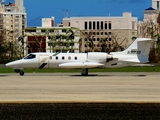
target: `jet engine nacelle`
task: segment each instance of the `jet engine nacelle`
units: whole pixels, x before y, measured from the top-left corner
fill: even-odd
[[[113,60],[113,56],[109,54],[105,53],[95,52],[89,52],[88,55],[88,61],[100,62],[101,63],[106,63],[112,60]]]

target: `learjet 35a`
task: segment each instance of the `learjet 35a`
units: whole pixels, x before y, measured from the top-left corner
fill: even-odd
[[[24,74],[23,68],[38,68],[40,69],[45,68],[78,68],[82,69],[81,75],[88,75],[88,69],[91,68],[103,68],[118,67],[129,66],[135,64],[141,63],[145,63],[149,62],[148,59],[149,54],[150,50],[151,44],[153,40],[149,38],[137,38],[126,50],[119,52],[112,52],[109,54],[102,52],[98,52],[78,53],[41,53],[43,52],[37,53],[31,53],[22,59],[5,64],[6,67],[12,67],[18,74],[19,72],[22,77]]]

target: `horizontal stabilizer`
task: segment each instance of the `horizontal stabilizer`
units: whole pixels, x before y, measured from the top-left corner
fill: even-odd
[[[91,68],[100,67],[104,65],[105,64],[102,64],[94,62],[74,62],[72,63],[65,63],[59,64],[59,67],[62,68]]]

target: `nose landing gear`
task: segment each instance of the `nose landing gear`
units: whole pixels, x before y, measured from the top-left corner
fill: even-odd
[[[19,73],[22,77],[24,75],[24,71],[22,70],[21,69]]]
[[[23,76],[24,75],[24,71],[21,69],[15,69],[15,72],[20,74],[20,76]]]

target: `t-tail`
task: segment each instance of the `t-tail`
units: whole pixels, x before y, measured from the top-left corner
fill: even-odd
[[[114,52],[110,53],[113,54],[114,59],[116,56],[119,60],[117,61],[123,61],[137,63],[145,63],[149,62],[148,57],[149,59],[149,54],[151,46],[153,40],[149,38],[137,38],[127,49],[121,52]]]

